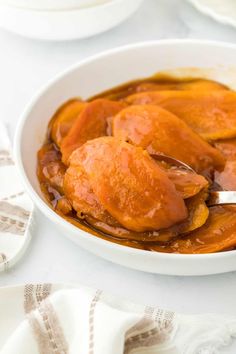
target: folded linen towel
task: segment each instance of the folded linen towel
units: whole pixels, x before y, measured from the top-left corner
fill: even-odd
[[[30,238],[30,233],[29,226],[32,220],[32,214],[33,206],[31,201],[25,193],[19,179],[18,173],[12,158],[9,139],[7,133],[6,128],[0,121],[0,271],[3,271],[14,265],[21,257],[29,242]]]
[[[29,284],[24,286],[0,289],[0,354],[111,354],[213,354],[220,353],[220,348],[230,344],[232,340],[236,335],[236,319],[225,316],[215,315],[183,315],[149,306],[140,306],[114,297],[97,290],[93,290],[85,287],[47,284]]]

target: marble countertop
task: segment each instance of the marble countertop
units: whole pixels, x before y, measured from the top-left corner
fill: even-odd
[[[236,273],[199,277],[178,277],[149,274],[132,270],[110,263],[87,252],[77,247],[63,236],[38,210],[36,215],[32,242],[24,257],[16,267],[4,274],[0,275],[0,286],[11,285],[28,282],[74,282],[100,288],[116,295],[121,296],[140,303],[148,303],[184,313],[196,313],[211,312],[232,314],[236,315],[235,297],[236,291]],[[74,63],[91,55],[113,47],[140,41],[169,38],[195,38],[216,40],[236,43],[236,29],[216,23],[211,19],[199,13],[187,2],[183,0],[144,0],[143,4],[135,15],[118,27],[113,29],[106,33],[86,40],[58,43],[35,41],[22,38],[0,30],[0,95],[1,99],[0,110],[0,118],[8,124],[10,134],[13,139],[15,127],[23,108],[34,93],[57,73]]]

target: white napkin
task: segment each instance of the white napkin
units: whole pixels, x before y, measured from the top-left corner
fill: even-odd
[[[3,271],[14,265],[18,259],[20,259],[30,240],[30,232],[29,228],[33,207],[32,203],[24,191],[19,179],[18,173],[14,164],[10,149],[10,144],[5,126],[0,121],[0,271]]]
[[[220,348],[230,344],[232,337],[236,337],[236,319],[218,315],[199,315],[191,316],[181,315],[150,306],[139,306],[88,288],[83,287],[63,286],[48,284],[40,284],[34,285],[30,284],[21,287],[0,289],[0,344],[1,354],[151,354],[213,354],[220,353]]]

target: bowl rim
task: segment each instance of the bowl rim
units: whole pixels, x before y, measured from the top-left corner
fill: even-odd
[[[24,169],[23,158],[21,152],[21,140],[25,124],[31,110],[40,97],[52,86],[63,79],[69,74],[85,65],[93,62],[99,59],[122,52],[139,48],[143,48],[151,46],[192,45],[218,47],[232,49],[236,49],[236,45],[232,43],[208,40],[190,39],[161,39],[129,44],[113,48],[88,57],[70,66],[57,74],[45,84],[40,87],[30,100],[21,114],[17,125],[14,137],[13,154],[19,174],[22,183],[30,197],[38,208],[43,211],[44,215],[47,215],[49,219],[68,231],[78,232],[78,228],[64,219],[51,209],[47,202],[40,197],[31,184]],[[236,255],[236,250],[218,252],[216,253],[194,254],[184,254],[153,252],[146,250],[138,249],[118,244],[95,236],[86,231],[80,230],[81,232],[77,237],[85,238],[89,237],[91,242],[102,245],[105,247],[118,252],[140,256],[153,258],[153,259],[157,258],[168,261],[169,260],[177,260],[184,261],[196,259],[198,260],[223,259]],[[65,234],[66,237],[72,239],[66,233]]]
[[[74,14],[79,12],[81,15],[85,15],[89,12],[92,12],[98,10],[102,10],[109,11],[111,7],[121,4],[123,4],[124,0],[108,0],[108,1],[96,5],[92,5],[88,6],[71,8],[66,9],[42,9],[30,8],[18,6],[14,6],[6,3],[0,4],[0,8],[3,7],[8,9],[9,10],[16,11],[20,13],[49,15],[50,16],[63,15],[67,15]],[[140,4],[143,0],[139,0]]]
[[[188,0],[188,2],[200,12],[204,15],[206,15],[215,21],[216,21],[223,24],[228,25],[235,27],[236,27],[236,19],[220,13],[219,11],[215,11],[210,7],[208,5],[201,2],[199,2],[196,0]]]

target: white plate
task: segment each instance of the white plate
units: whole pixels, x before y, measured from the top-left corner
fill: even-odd
[[[215,20],[224,24],[231,25],[235,27],[236,27],[236,4],[235,0],[187,0],[190,2],[201,12],[211,17]]]
[[[26,109],[22,116],[16,133],[14,150],[18,167],[26,189],[38,208],[53,222],[64,231],[64,235],[69,238],[78,245],[83,247],[93,253],[114,262],[129,267],[149,272],[156,273],[179,275],[195,275],[212,274],[236,270],[236,251],[232,251],[212,254],[191,255],[168,254],[134,249],[103,240],[79,229],[66,221],[52,210],[46,203],[40,189],[36,174],[37,152],[44,140],[47,129],[48,122],[57,108],[68,99],[79,95],[85,98],[117,85],[137,78],[149,76],[159,71],[166,71],[182,76],[206,77],[229,85],[236,89],[236,46],[222,43],[187,40],[168,40],[164,41],[149,42],[122,47],[98,55],[79,63],[58,76],[44,87],[33,99]]]
[[[104,32],[119,24],[133,14],[138,8],[143,0],[111,0],[106,3],[90,7],[65,11],[46,11],[32,10],[10,6],[0,5],[0,27],[20,35],[36,39],[61,41],[59,40],[69,40],[85,38]]]

